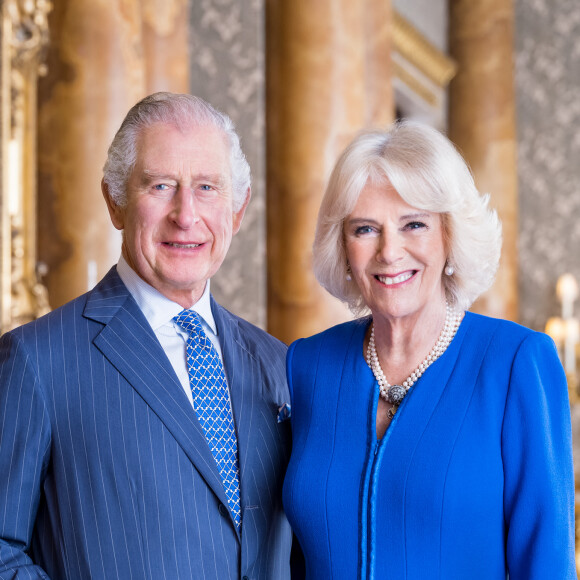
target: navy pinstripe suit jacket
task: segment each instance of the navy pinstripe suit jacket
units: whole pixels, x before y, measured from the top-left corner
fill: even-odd
[[[218,470],[199,423],[168,360],[144,316],[113,268],[94,290],[42,318],[4,335],[0,341],[0,579],[26,578],[134,580],[153,579],[289,579],[290,528],[281,507],[281,486],[289,455],[290,435],[288,422],[277,423],[277,407],[289,401],[284,366],[286,346],[212,302],[230,388],[238,441],[241,481],[242,531],[239,537],[233,524]]]

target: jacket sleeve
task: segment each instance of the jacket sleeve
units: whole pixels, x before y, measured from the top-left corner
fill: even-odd
[[[18,330],[4,335],[0,340],[0,580],[48,579],[47,573],[35,565],[28,553],[41,493],[41,483],[48,461],[50,445],[49,419],[44,400],[41,396],[32,358],[18,338]]]
[[[551,339],[542,333],[532,333],[522,342],[515,356],[511,373],[502,430],[502,453],[505,477],[504,504],[507,531],[506,552],[510,580],[538,580],[547,578],[576,579],[574,552],[574,480],[572,458],[571,419],[566,378]]]

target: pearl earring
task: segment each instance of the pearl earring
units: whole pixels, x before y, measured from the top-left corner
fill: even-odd
[[[446,275],[451,276],[454,274],[454,267],[450,264],[449,260],[446,264],[444,271]]]
[[[352,279],[352,274],[350,265],[347,261],[346,274],[346,276],[345,277],[347,281],[351,281]]]

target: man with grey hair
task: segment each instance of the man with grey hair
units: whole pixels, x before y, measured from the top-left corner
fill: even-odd
[[[210,279],[222,264],[234,234],[239,230],[250,196],[250,171],[231,120],[200,98],[157,92],[132,107],[110,146],[101,188],[114,226],[123,232],[122,253],[118,263],[93,290],[38,320],[4,335],[0,341],[0,579],[16,578],[91,579],[288,579],[291,533],[281,505],[281,486],[289,455],[289,397],[284,368],[285,345],[217,304],[210,295]]]

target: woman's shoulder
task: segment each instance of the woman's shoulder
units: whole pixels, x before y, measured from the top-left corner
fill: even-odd
[[[490,332],[499,335],[503,335],[510,336],[514,338],[524,340],[532,335],[545,336],[544,333],[539,332],[510,320],[502,319],[475,313],[467,311],[465,315],[465,320],[469,322],[469,325],[473,328],[483,332]]]
[[[509,389],[501,392],[519,395],[533,389],[537,392],[546,390],[562,392],[566,390],[564,373],[554,342],[547,334],[534,330],[511,321],[484,316],[472,313],[466,313],[461,340],[461,359],[464,376],[470,376],[477,369],[483,385],[495,384],[494,393],[502,384]]]
[[[517,351],[525,344],[528,348],[532,345],[536,345],[542,348],[548,347],[551,351],[554,347],[553,340],[546,334],[542,332],[534,330],[512,321],[483,315],[470,312],[466,312],[465,321],[467,324],[467,336],[487,334],[490,340],[498,347],[502,348],[507,351]]]
[[[370,321],[370,317],[365,317],[341,323],[308,337],[298,339],[291,344],[289,348],[289,358],[294,358],[307,359],[314,358],[318,359],[323,354],[332,357],[344,357],[346,353],[354,344],[361,345],[367,328]]]

